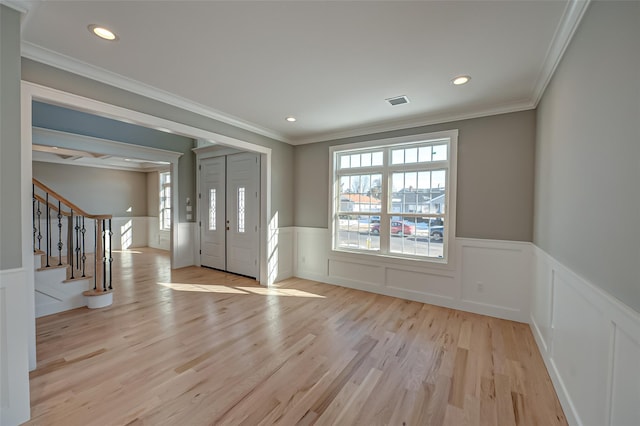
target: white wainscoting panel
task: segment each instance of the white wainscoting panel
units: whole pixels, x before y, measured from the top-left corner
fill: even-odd
[[[112,220],[112,248],[116,250],[139,247],[146,247],[148,244],[148,217],[114,217]]]
[[[187,222],[185,223],[178,223],[177,241],[174,241],[174,254],[172,268],[176,269],[188,266],[196,265],[195,256],[196,251],[195,242],[195,233],[197,230],[197,224],[194,222]]]
[[[425,273],[419,270],[413,270],[406,267],[402,268],[386,267],[386,286],[391,289],[411,293],[418,295],[428,295],[430,300],[434,298],[441,298],[451,300],[455,299],[457,291],[454,279],[450,276],[446,274]]]
[[[367,291],[409,299],[522,322],[528,322],[531,273],[531,247],[528,243],[457,238],[453,249],[456,254],[452,258],[456,265],[446,265],[388,257],[375,257],[352,253],[334,252],[330,250],[330,233],[327,229],[295,227],[295,276]],[[483,284],[478,291],[477,283],[479,279]]]
[[[640,424],[640,314],[578,275],[540,249],[534,246],[532,259],[534,276],[531,301],[531,323],[533,332],[550,374],[568,420],[570,424],[589,426],[632,426]]]
[[[274,246],[271,254],[268,254],[268,258],[267,262],[270,267],[274,267],[278,270],[274,282],[277,282],[292,277],[294,274],[294,266],[293,262],[294,256],[294,228],[290,227],[285,227],[277,229],[277,242]],[[275,260],[275,265],[271,262]],[[275,253],[275,259],[273,258]]]
[[[385,283],[385,271],[384,267],[370,263],[339,260],[329,258],[329,276],[337,278],[342,280],[354,282],[366,286],[370,286],[374,291]]]
[[[323,281],[328,277],[328,256],[329,246],[327,229],[321,228],[304,228],[296,227],[294,239],[294,275],[300,277]]]
[[[147,217],[147,223],[148,245],[149,247],[164,250],[170,250],[170,231],[159,231],[159,217]]]
[[[524,312],[528,310],[530,282],[530,244],[512,243],[505,244],[492,241],[460,240],[462,256],[462,300],[466,303],[480,305],[486,308],[512,309],[516,312]]]
[[[31,322],[26,317],[29,313],[26,290],[26,274],[23,268],[7,270],[0,270],[0,425],[17,425],[29,419],[30,415],[29,382],[28,326]]]
[[[615,330],[614,343],[613,364],[611,398],[611,425],[629,425],[640,424],[640,342],[617,326]],[[640,334],[636,332],[636,339]]]

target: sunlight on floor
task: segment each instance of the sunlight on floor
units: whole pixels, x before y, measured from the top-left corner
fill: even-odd
[[[295,289],[270,288],[262,287],[232,287],[220,285],[201,284],[189,283],[172,283],[158,282],[157,284],[176,291],[195,292],[220,293],[231,294],[253,294],[267,296],[301,297],[312,298],[325,298],[325,296],[315,294]]]
[[[237,287],[237,288],[251,293],[270,296],[270,295],[283,296],[301,297],[314,298],[325,298],[325,296],[318,295],[311,293],[299,290],[293,289],[289,289],[258,287]]]
[[[197,292],[221,293],[232,294],[250,294],[246,292],[232,287],[230,287],[219,285],[199,284],[179,283],[168,283],[158,282],[159,285],[178,291]]]
[[[139,254],[143,254],[143,252],[141,251],[132,250],[128,249],[124,250],[117,250],[113,249],[112,252],[117,253],[126,253]]]

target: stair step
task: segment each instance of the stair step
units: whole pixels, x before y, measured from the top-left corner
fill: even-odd
[[[90,297],[95,296],[101,296],[107,294],[113,293],[113,290],[109,290],[105,291],[96,289],[92,289],[90,290],[84,291],[82,295]]]
[[[36,271],[44,271],[54,269],[68,268],[70,266],[66,264],[61,264],[63,265],[51,265],[48,267],[44,266],[40,268],[37,268]]]
[[[87,296],[87,306],[89,309],[93,309],[106,307],[112,305],[113,301],[113,290],[101,291],[103,290],[90,290],[82,292],[84,296]]]
[[[85,277],[77,276],[72,279],[73,278],[69,278],[63,281],[63,283],[68,283],[75,282],[83,280],[86,280],[93,279],[93,276],[87,275]]]

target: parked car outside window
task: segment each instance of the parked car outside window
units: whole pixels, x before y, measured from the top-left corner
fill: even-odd
[[[397,221],[391,221],[391,235],[411,235],[415,234],[415,230],[413,226]],[[371,226],[371,233],[376,234],[380,233],[380,223],[376,223]]]

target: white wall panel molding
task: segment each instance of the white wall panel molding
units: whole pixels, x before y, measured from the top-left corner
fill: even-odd
[[[197,224],[194,222],[188,222],[186,223],[178,223],[177,233],[174,233],[174,239],[173,243],[175,247],[173,251],[174,255],[172,266],[172,269],[176,269],[189,266],[195,265],[196,261],[195,256],[196,250],[195,235],[197,231]]]
[[[531,272],[531,247],[530,243],[459,238],[455,241],[456,264],[444,269],[442,265],[389,257],[375,257],[350,253],[330,251],[330,233],[327,229],[295,227],[294,276],[377,293],[523,322],[528,322]]]
[[[636,425],[640,416],[640,314],[578,275],[539,248],[533,247],[533,283],[531,291],[531,322],[532,329],[570,424],[583,425]]]
[[[267,258],[269,273],[271,275],[273,270],[276,272],[275,279],[271,282],[277,282],[292,277],[294,274],[294,227],[284,227],[276,229],[276,240],[271,249],[271,253],[267,253]]]
[[[170,231],[161,231],[159,228],[159,217],[147,217],[147,227],[148,245],[149,247],[169,251],[170,249]]]
[[[26,274],[24,268],[6,270],[0,270],[0,425],[16,425],[28,420],[30,415],[29,396],[29,379],[28,374],[29,368],[28,343],[30,321],[15,321],[15,319],[23,317],[23,312],[29,312],[29,299],[26,289]]]

